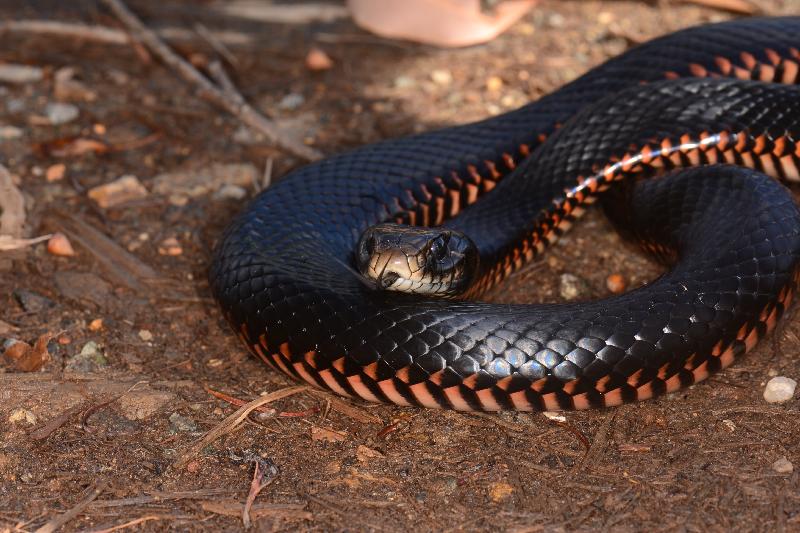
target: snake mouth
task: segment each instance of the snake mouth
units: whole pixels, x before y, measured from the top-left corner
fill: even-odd
[[[478,251],[470,239],[461,233],[439,228],[423,228],[393,224],[381,224],[368,228],[362,235],[356,249],[356,262],[359,272],[374,283],[376,290],[391,291],[432,296],[452,296],[462,293],[471,283],[477,272],[478,262]]]

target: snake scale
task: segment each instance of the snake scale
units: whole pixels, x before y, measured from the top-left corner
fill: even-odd
[[[545,410],[601,407],[650,398],[700,381],[744,354],[773,329],[791,302],[800,276],[800,212],[782,181],[800,181],[800,17],[745,19],[690,28],[648,42],[600,65],[559,90],[521,108],[479,122],[371,144],[297,169],[256,197],[232,223],[217,244],[210,272],[211,289],[229,323],[250,351],[276,370],[339,394],[375,401],[463,410]],[[480,295],[539,255],[598,199],[617,228],[669,265],[666,273],[649,284],[619,296],[581,303],[505,305],[480,302]],[[355,249],[365,230],[385,222],[463,233],[474,242],[480,257],[478,271],[463,297],[446,299],[374,290],[355,271]]]

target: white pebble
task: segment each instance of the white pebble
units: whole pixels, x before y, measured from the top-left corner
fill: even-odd
[[[63,103],[56,102],[47,104],[45,109],[45,113],[49,122],[54,125],[58,125],[67,123],[77,118],[79,114],[79,110],[75,105]]]
[[[781,457],[772,464],[772,468],[776,473],[783,474],[791,474],[793,471],[793,464],[789,460],[784,457]]]
[[[16,64],[0,64],[0,82],[16,84],[20,84],[36,82],[43,78],[43,70],[40,68],[26,65]]]
[[[247,195],[247,190],[237,185],[229,184],[224,185],[216,192],[215,197],[218,199],[228,200],[226,199],[235,200],[240,200],[244,199]]]
[[[19,128],[12,126],[0,126],[0,139],[6,140],[19,138],[23,135],[23,131]]]
[[[782,376],[778,376],[770,379],[765,388],[763,395],[765,400],[769,403],[784,403],[792,399],[797,385],[797,382],[793,379]]]
[[[148,342],[152,340],[153,340],[153,334],[149,330],[143,329],[138,332],[138,334],[139,338],[143,341]]]
[[[438,69],[431,72],[430,76],[432,81],[438,85],[445,86],[449,85],[453,82],[453,77],[450,71],[443,69]]]

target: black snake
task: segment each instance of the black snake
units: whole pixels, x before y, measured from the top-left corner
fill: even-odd
[[[469,410],[580,409],[648,398],[697,382],[741,356],[773,329],[792,299],[800,270],[800,214],[789,192],[775,180],[800,181],[800,17],[741,20],[687,29],[653,40],[601,65],[557,91],[519,109],[480,122],[372,144],[298,169],[263,192],[232,223],[217,247],[210,273],[212,290],[230,324],[252,353],[281,372],[338,393],[374,401]],[[615,225],[671,265],[668,272],[650,284],[626,294],[592,302],[538,305],[505,305],[477,302],[481,293],[541,254],[595,199],[600,199]],[[480,254],[467,299],[444,299],[374,290],[355,272],[357,243],[367,229],[384,222],[437,228],[434,232],[467,234]],[[383,286],[394,284],[397,274],[382,278]]]

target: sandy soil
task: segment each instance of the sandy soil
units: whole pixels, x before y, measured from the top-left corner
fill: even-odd
[[[562,422],[537,414],[479,415],[371,405],[300,392],[275,401],[217,441],[194,445],[237,408],[207,392],[211,389],[245,401],[295,385],[248,357],[228,329],[209,295],[205,274],[213,242],[244,201],[235,195],[251,196],[269,159],[274,180],[301,162],[242,131],[239,121],[200,100],[182,80],[139,47],[44,35],[0,33],[0,61],[42,68],[41,80],[0,85],[0,125],[19,128],[0,132],[0,159],[15,177],[26,198],[28,236],[63,230],[76,247],[76,257],[55,257],[42,244],[0,259],[0,338],[33,341],[51,332],[50,360],[40,372],[0,371],[0,531],[34,530],[66,513],[64,530],[96,530],[124,524],[144,530],[238,530],[256,462],[276,477],[255,499],[254,530],[386,531],[421,530],[565,531],[598,529],[621,531],[800,531],[800,426],[797,400],[775,407],[761,398],[765,383],[773,375],[800,376],[800,321],[792,320],[734,367],[680,394],[615,409],[565,414]],[[228,67],[245,97],[325,154],[384,138],[479,118],[515,107],[550,91],[639,41],[693,24],[729,18],[726,12],[675,2],[547,1],[492,44],[460,50],[443,50],[382,40],[359,31],[348,19],[291,24],[260,22],[215,14],[207,3],[141,1],[130,4],[149,25],[192,28],[195,23],[245,36],[249,42],[227,45],[236,63]],[[592,213],[539,263],[492,295],[499,301],[559,301],[563,273],[580,277],[582,297],[607,296],[606,277],[618,273],[633,287],[655,277],[660,269],[618,238],[600,213]],[[69,8],[54,0],[0,4],[0,18],[61,20],[116,25],[116,19],[92,2]],[[87,191],[125,175],[134,175],[147,189],[140,198],[114,207],[100,208]],[[176,49],[200,67],[218,55],[206,41],[176,41]],[[332,69],[311,73],[303,61],[312,45],[322,49],[334,60]],[[799,0],[758,2],[769,14],[800,13]],[[58,126],[50,122],[56,101],[77,106],[78,116]],[[222,181],[241,186],[218,191]],[[794,473],[780,459],[795,463]]]

